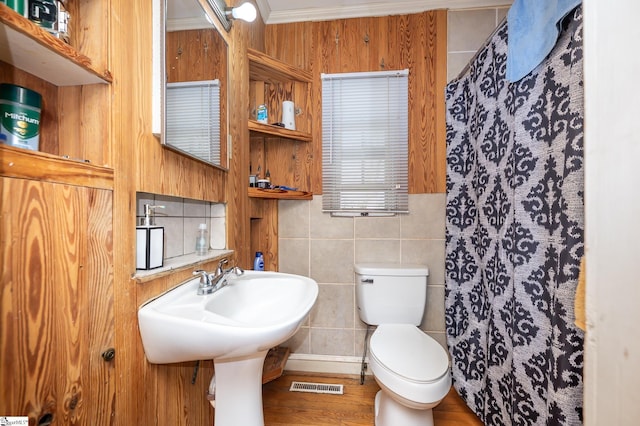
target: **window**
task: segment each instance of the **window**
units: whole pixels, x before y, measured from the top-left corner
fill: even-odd
[[[323,211],[336,215],[392,215],[398,213],[408,213],[408,70],[377,72],[329,74],[322,74],[323,194]]]
[[[219,80],[210,80],[208,81],[199,81],[172,83],[167,83],[166,96],[166,142],[174,148],[213,164],[220,164],[220,85]]]

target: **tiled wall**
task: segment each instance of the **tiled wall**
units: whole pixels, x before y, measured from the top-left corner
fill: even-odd
[[[144,215],[144,204],[159,205],[165,206],[165,209],[156,209],[155,224],[164,227],[165,237],[165,259],[181,256],[195,252],[195,241],[200,223],[206,223],[209,233],[211,248],[221,249],[226,247],[225,217],[226,208],[225,204],[186,199],[145,193],[137,193],[137,224],[140,224],[140,220]]]
[[[410,196],[409,201],[410,214],[381,218],[366,218],[334,217],[322,212],[322,196],[316,196],[310,201],[279,201],[279,259],[280,271],[309,276],[318,282],[320,288],[318,300],[311,313],[308,321],[288,344],[294,353],[339,356],[362,356],[366,326],[359,318],[355,302],[354,263],[388,262],[393,263],[415,263],[428,265],[430,272],[427,295],[427,310],[421,328],[444,345],[444,228],[445,194],[419,194]]]
[[[457,77],[458,75],[469,62],[479,48],[481,47],[497,26],[505,17],[509,8],[507,7],[460,10],[449,10],[448,15],[448,64],[447,68],[449,81]]]

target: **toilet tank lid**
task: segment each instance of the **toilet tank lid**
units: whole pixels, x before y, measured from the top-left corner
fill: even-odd
[[[372,263],[363,263],[361,264],[355,264],[354,269],[357,274],[364,275],[391,276],[429,276],[429,271],[427,265],[412,264]]]

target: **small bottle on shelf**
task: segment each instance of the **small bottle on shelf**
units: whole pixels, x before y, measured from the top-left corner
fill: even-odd
[[[261,251],[257,251],[255,256],[254,263],[254,270],[259,271],[264,271],[264,259],[263,254]]]
[[[203,223],[199,225],[198,234],[196,240],[195,249],[196,255],[201,256],[207,254],[209,245],[207,235],[208,234],[207,229],[207,224]]]

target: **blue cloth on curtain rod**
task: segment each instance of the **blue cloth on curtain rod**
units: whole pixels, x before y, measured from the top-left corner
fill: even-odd
[[[472,62],[467,72],[446,87],[447,154],[445,320],[448,347],[452,358],[452,376],[457,392],[486,425],[582,425],[583,387],[582,373],[584,333],[574,325],[574,300],[584,248],[583,105],[582,53],[582,9],[580,5],[567,19],[557,44],[545,60],[531,73],[516,83],[506,81],[507,43],[507,21],[498,29]]]
[[[507,71],[506,76],[510,82],[518,81],[538,66],[555,46],[560,30],[561,20],[572,10],[580,4],[582,0],[515,0],[509,10],[507,16],[509,32],[508,39]]]

